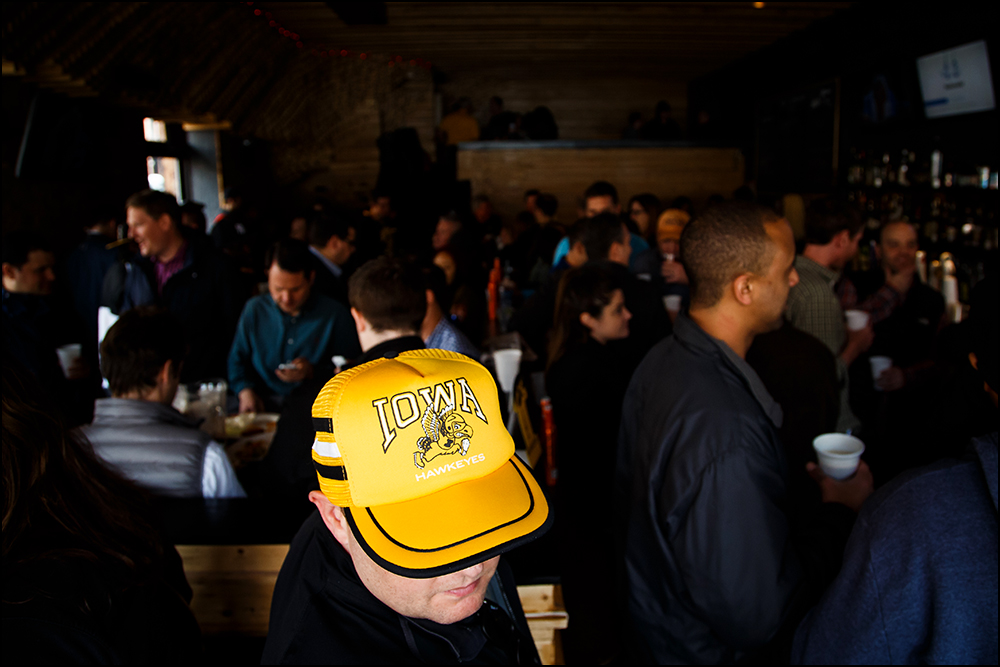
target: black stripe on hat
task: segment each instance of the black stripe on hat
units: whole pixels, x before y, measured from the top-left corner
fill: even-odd
[[[312,417],[313,426],[315,431],[330,433],[333,434],[332,418],[326,417]]]
[[[327,466],[313,461],[314,466],[319,475],[327,479],[339,481],[347,481],[347,476],[345,466]]]

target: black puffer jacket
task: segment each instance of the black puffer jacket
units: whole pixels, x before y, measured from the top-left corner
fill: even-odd
[[[629,647],[643,663],[718,663],[758,657],[761,650],[778,642],[785,651],[795,624],[836,572],[854,513],[842,506],[823,505],[807,526],[791,526],[786,507],[786,460],[775,429],[783,415],[753,370],[725,344],[709,336],[684,314],[675,323],[674,335],[652,348],[633,377],[624,402],[616,478],[616,497],[623,515],[627,604],[630,618]]]

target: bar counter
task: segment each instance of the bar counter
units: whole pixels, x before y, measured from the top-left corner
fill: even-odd
[[[688,142],[659,142],[628,140],[554,140],[550,141],[489,141],[459,143],[457,153],[458,179],[470,181],[473,195],[485,194],[490,197],[497,212],[504,217],[510,217],[523,209],[523,195],[526,190],[535,188],[555,195],[559,201],[558,219],[565,223],[575,220],[577,200],[594,180],[607,180],[617,187],[624,208],[630,196],[651,192],[667,204],[679,195],[689,196],[698,207],[713,193],[728,196],[744,183],[745,171],[744,158],[740,150],[732,147],[707,146]]]

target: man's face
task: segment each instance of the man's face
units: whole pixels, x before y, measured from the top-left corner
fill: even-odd
[[[370,204],[369,214],[373,219],[378,220],[385,218],[390,214],[391,208],[390,198],[386,197],[379,197]]]
[[[53,253],[40,249],[29,251],[26,262],[20,268],[8,263],[3,265],[3,283],[5,288],[12,293],[31,294],[44,296],[50,294],[55,277],[53,269],[55,261]]]
[[[598,196],[586,198],[586,207],[585,212],[587,217],[594,217],[601,213],[609,212],[617,215],[620,211],[619,205],[615,203],[610,195]]]
[[[475,208],[474,215],[479,223],[484,224],[489,221],[493,214],[492,206],[490,202],[480,202]]]
[[[612,261],[623,265],[628,266],[631,253],[630,234],[626,226],[622,224],[622,236],[619,241],[612,244],[609,250],[608,259]]]
[[[433,578],[419,579],[405,577],[391,573],[373,561],[357,541],[348,523],[343,509],[333,505],[320,492],[314,491],[308,497],[316,505],[326,526],[351,557],[356,571],[363,584],[377,599],[398,613],[411,618],[426,619],[443,624],[451,624],[469,617],[481,608],[489,583],[496,572],[499,556],[454,573]]]
[[[411,618],[426,619],[443,624],[455,623],[472,615],[482,606],[489,583],[496,571],[500,557],[493,558],[455,573],[428,579],[416,579],[399,576],[384,569],[373,561],[351,536],[349,551],[360,579],[373,595],[396,612]]]
[[[453,222],[444,218],[440,218],[436,227],[435,232],[432,238],[432,245],[435,250],[440,250],[446,247],[450,241],[452,237],[457,231],[460,226]]]
[[[896,274],[915,270],[916,262],[916,255],[918,248],[917,236],[913,227],[907,223],[895,223],[887,226],[883,229],[879,250],[883,268],[892,274]]]
[[[658,244],[661,255],[665,256],[668,255],[672,255],[675,261],[678,257],[680,248],[679,240],[671,237],[664,237],[658,241]]]
[[[268,270],[268,285],[271,296],[277,306],[284,312],[296,317],[300,312],[303,305],[309,297],[313,277],[305,272],[293,273],[281,269],[275,261]]]
[[[847,243],[843,248],[843,252],[838,266],[832,267],[838,270],[843,269],[857,255],[859,248],[859,243],[862,237],[864,230],[860,229],[851,237],[847,231]]]
[[[342,266],[346,263],[353,253],[355,249],[355,243],[356,233],[354,227],[349,227],[346,239],[339,239],[339,237],[334,236],[339,242],[334,250],[332,262],[338,266]]]
[[[135,241],[142,256],[147,257],[157,257],[167,248],[173,239],[174,231],[173,224],[169,216],[165,214],[157,220],[153,218],[141,208],[129,207],[127,213],[128,236]]]
[[[772,260],[765,274],[756,278],[754,282],[756,293],[754,297],[755,314],[760,325],[759,332],[774,330],[781,326],[782,317],[790,289],[799,282],[799,276],[794,268],[795,250],[793,233],[788,222],[783,219],[764,225],[772,244],[773,252]]]

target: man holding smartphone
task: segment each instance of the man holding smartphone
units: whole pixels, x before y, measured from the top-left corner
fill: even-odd
[[[330,363],[334,355],[352,358],[361,352],[352,320],[346,308],[331,298],[313,291],[314,263],[305,243],[285,239],[272,245],[266,256],[269,293],[257,296],[247,303],[240,320],[229,357],[229,379],[234,392],[238,395],[240,412],[256,412],[279,408],[284,399],[302,382],[312,377],[317,365]]]

